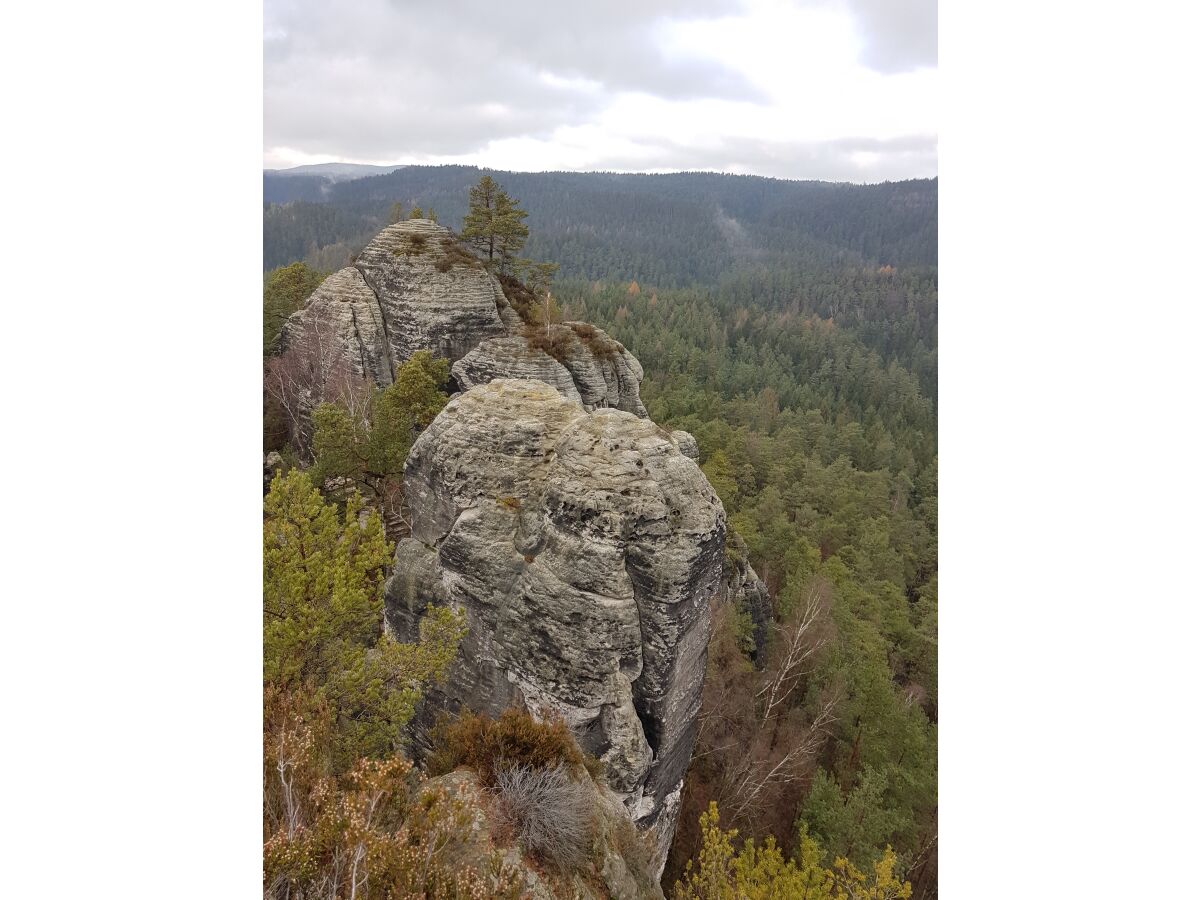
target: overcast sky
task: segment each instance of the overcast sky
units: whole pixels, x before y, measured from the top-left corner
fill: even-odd
[[[277,168],[316,162],[471,164],[510,170],[721,171],[791,178],[867,182],[937,175],[937,0],[506,0],[354,0],[264,0],[264,167]]]

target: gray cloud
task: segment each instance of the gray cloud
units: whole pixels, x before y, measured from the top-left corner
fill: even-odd
[[[341,5],[322,0],[266,0],[264,20],[264,146],[347,159],[389,162],[422,157],[448,158],[480,152],[492,141],[521,137],[550,140],[558,127],[593,123],[619,92],[638,91],[669,100],[713,98],[759,104],[769,102],[742,74],[712,61],[666,56],[658,33],[667,22],[722,18],[743,12],[742,0],[515,0],[499,5],[492,0],[361,0]],[[935,136],[882,141],[863,138],[807,143],[730,138],[699,148],[648,137],[626,155],[606,155],[594,167],[618,170],[712,169],[796,178],[873,181],[937,174]],[[862,40],[862,63],[887,74],[936,64],[936,0],[793,0],[800,5],[839,5],[851,12]],[[877,154],[863,165],[861,153]]]
[[[375,0],[337,5],[319,0],[267,0],[264,29],[265,144],[309,152],[379,159],[411,153],[461,154],[477,150],[491,140],[524,135],[544,138],[558,126],[584,123],[619,90],[639,90],[668,99],[717,98],[755,101],[760,93],[738,73],[707,61],[666,59],[654,41],[654,27],[668,18],[702,18],[728,14],[740,8],[736,0],[619,0],[601,3],[482,2],[429,3]]]
[[[715,147],[698,148],[674,143],[653,143],[640,146],[637,155],[613,159],[610,164],[615,170],[695,170],[736,171],[773,177],[808,180],[873,182],[937,176],[937,137],[924,135],[912,135],[893,139],[849,138],[816,142],[779,142],[734,138],[725,140]],[[858,161],[858,154],[872,154],[871,160]]]
[[[938,58],[937,35],[937,0],[846,0],[855,18],[857,27],[864,44],[860,60],[864,65],[884,73],[898,73],[922,67],[936,67]]]

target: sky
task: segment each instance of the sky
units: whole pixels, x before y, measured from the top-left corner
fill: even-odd
[[[264,0],[264,168],[282,168],[309,163],[434,164],[459,163],[504,170],[716,171],[798,179],[870,182],[937,175],[937,0],[507,0],[359,0],[345,4],[318,0]]]

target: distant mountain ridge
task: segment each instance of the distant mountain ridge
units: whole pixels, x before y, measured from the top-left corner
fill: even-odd
[[[723,276],[750,268],[817,271],[833,267],[928,267],[937,265],[937,178],[865,185],[703,173],[648,174],[504,172],[465,166],[408,166],[389,173],[333,183],[322,179],[270,173],[264,175],[264,268],[271,268],[301,259],[326,271],[340,268],[384,226],[393,203],[435,210],[441,223],[458,229],[466,212],[469,188],[487,171],[528,211],[531,236],[524,255],[561,264],[560,277],[636,280],[660,287],[718,283]]]
[[[342,163],[324,163],[303,165],[282,169],[264,169],[264,175],[288,177],[323,177],[336,182],[389,173],[403,167],[402,165],[377,165]]]

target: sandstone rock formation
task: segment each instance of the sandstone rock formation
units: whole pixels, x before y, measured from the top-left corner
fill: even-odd
[[[418,751],[428,747],[429,727],[439,710],[463,706],[495,715],[514,704],[539,715],[564,717],[585,749],[605,761],[607,786],[635,823],[656,829],[658,877],[674,832],[682,784],[694,743],[710,626],[709,601],[717,595],[764,610],[756,576],[736,568],[722,576],[726,530],[724,509],[697,465],[700,450],[686,431],[667,432],[650,421],[640,397],[642,368],[635,356],[599,329],[577,321],[533,329],[526,322],[537,299],[509,279],[502,283],[446,229],[428,220],[411,220],[384,228],[350,266],[331,275],[284,325],[282,349],[307,348],[301,371],[333,372],[339,366],[382,387],[392,382],[397,367],[421,349],[449,359],[456,396],[414,445],[404,471],[412,534],[399,542],[386,594],[386,625],[402,641],[416,638],[420,616],[430,603],[465,609],[470,627],[446,686],[431,691],[413,726]],[[316,378],[301,393],[296,437],[303,448],[311,438],[311,413],[330,381]],[[620,860],[612,860],[613,877],[620,882]]]
[[[633,355],[598,329],[580,322],[553,326],[559,360],[523,336],[527,326],[506,296],[501,282],[449,230],[429,220],[419,219],[389,225],[362,250],[354,264],[332,274],[284,325],[280,346],[283,351],[317,341],[335,349],[352,372],[384,387],[393,380],[395,368],[421,349],[450,360],[457,388],[464,390],[499,377],[543,380],[589,409],[612,407],[646,417],[638,389],[644,372]],[[313,407],[320,402],[323,384],[312,384],[306,406]]]
[[[577,400],[589,411],[600,408],[616,408],[646,419],[647,413],[641,401],[639,385],[643,375],[642,368],[634,356],[598,329],[580,322],[555,326],[555,334],[560,335],[566,346],[561,361],[533,345],[523,335],[494,338],[483,342],[452,367],[452,373],[458,386],[463,390],[499,378],[535,379],[550,384],[570,399]],[[580,337],[580,332],[587,335],[587,341]]]
[[[694,742],[710,626],[709,602],[718,589],[724,555],[725,513],[709,483],[673,437],[647,419],[616,409],[590,411],[543,381],[498,379],[472,388],[451,401],[414,445],[405,467],[405,488],[412,515],[412,537],[400,542],[385,596],[387,625],[401,641],[415,638],[420,615],[428,604],[448,604],[466,611],[470,628],[445,688],[432,692],[418,721],[418,745],[437,708],[463,706],[495,715],[511,705],[524,705],[537,715],[560,715],[572,727],[584,748],[607,763],[607,781],[640,827],[657,826],[661,865],[673,833],[682,783]]]

